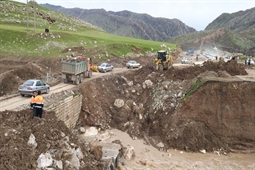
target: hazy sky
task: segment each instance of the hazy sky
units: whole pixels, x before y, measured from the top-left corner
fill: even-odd
[[[59,5],[66,8],[74,8],[76,7],[84,9],[104,9],[108,11],[112,11],[116,12],[119,11],[126,10],[137,13],[146,13],[154,17],[159,17],[171,19],[175,18],[180,20],[189,26],[194,28],[198,31],[204,30],[206,26],[223,13],[232,13],[236,12],[241,11],[255,7],[255,0],[35,0],[39,4],[44,4],[46,3],[54,5]],[[28,1],[26,0],[15,0],[17,1],[25,3]]]

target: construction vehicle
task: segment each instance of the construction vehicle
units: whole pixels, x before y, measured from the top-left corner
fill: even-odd
[[[188,50],[186,53],[186,55],[194,56],[194,51],[192,50]]]
[[[91,67],[91,68],[93,72],[98,72],[98,66],[94,65]]]
[[[89,77],[88,78],[92,77],[92,68],[91,70],[92,64],[92,59],[88,57],[80,56],[76,56],[78,57],[71,57],[65,60],[63,60],[61,61],[62,67],[62,78],[65,84],[66,83],[72,82],[72,83],[77,85],[83,81],[85,77]]]
[[[159,71],[168,70],[171,66],[172,68],[173,62],[173,58],[172,56],[168,54],[167,50],[159,50],[157,53],[157,57],[154,61],[155,65],[156,64],[155,68],[157,69],[155,70],[161,70]]]

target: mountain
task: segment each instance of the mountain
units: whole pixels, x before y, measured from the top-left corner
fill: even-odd
[[[218,17],[205,28],[205,30],[213,30],[221,28],[226,28],[232,31],[236,32],[240,32],[250,30],[254,30],[255,28],[255,8],[251,8],[244,11],[241,11],[230,14],[228,13],[224,13],[222,14]]]
[[[107,11],[103,9],[91,9],[69,8],[65,8],[60,6],[56,6],[48,4],[41,4],[39,5],[56,11],[58,11],[68,15],[73,16],[90,23],[101,28],[109,33],[123,36],[136,38],[148,40],[161,41],[166,41],[176,36],[183,35],[197,31],[193,28],[188,26],[179,20],[177,19],[155,18],[147,14],[140,14],[128,11],[112,12],[114,11]]]
[[[183,50],[194,49],[192,50],[201,49],[211,49],[214,47],[231,52],[239,52],[243,53],[247,55],[255,56],[255,8],[251,8],[244,11],[241,11],[230,14],[226,13],[222,14],[214,20],[206,27],[204,31],[187,34],[183,36],[178,36],[171,39],[168,42],[180,44]]]

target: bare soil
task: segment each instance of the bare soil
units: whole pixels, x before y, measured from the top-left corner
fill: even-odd
[[[238,152],[250,153],[255,151],[254,137],[255,123],[255,117],[254,113],[255,107],[255,84],[251,82],[244,82],[236,76],[248,76],[247,70],[253,70],[253,66],[246,66],[235,61],[223,62],[215,62],[207,61],[201,66],[195,66],[179,68],[175,67],[163,72],[155,71],[152,61],[153,57],[143,56],[134,59],[143,64],[142,68],[123,73],[113,74],[82,83],[78,86],[83,96],[83,104],[77,127],[95,126],[103,130],[114,128],[127,132],[133,139],[140,138],[145,140],[147,144],[157,147],[157,143],[164,142],[164,150],[173,148],[193,152],[199,152],[202,148],[207,151]],[[0,169],[36,169],[36,160],[40,154],[46,152],[49,148],[54,149],[61,147],[61,132],[68,136],[71,143],[80,146],[85,156],[83,169],[102,169],[100,162],[96,161],[94,155],[88,151],[84,145],[80,144],[75,135],[62,122],[57,120],[53,113],[45,113],[43,119],[31,119],[31,110],[23,110],[18,112],[10,111],[0,112]],[[0,96],[16,93],[19,84],[29,78],[45,78],[45,73],[50,72],[53,78],[52,86],[60,81],[60,59],[34,60],[23,58],[15,58],[9,57],[0,59]],[[113,58],[108,62],[118,67],[124,67],[129,58]],[[29,147],[27,142],[31,133],[35,135],[38,145],[36,149]],[[119,108],[114,105],[116,98],[124,101],[124,106]],[[149,80],[154,84],[150,87],[144,85],[145,80]],[[58,159],[65,161],[69,159],[62,154]],[[197,88],[193,88],[194,84],[201,84]]]

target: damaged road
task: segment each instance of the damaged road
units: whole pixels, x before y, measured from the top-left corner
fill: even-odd
[[[29,120],[30,110],[12,111],[5,111],[1,112],[1,157],[1,168],[15,169],[15,167],[23,167],[23,169],[33,169],[38,165],[36,161],[43,152],[51,151],[51,157],[57,161],[61,161],[64,168],[77,165],[78,161],[69,165],[69,161],[79,159],[79,169],[102,169],[100,146],[95,152],[92,146],[84,146],[82,140],[77,137],[86,132],[89,127],[95,127],[101,134],[114,129],[118,129],[129,134],[130,138],[135,141],[142,140],[146,146],[143,153],[152,152],[156,148],[167,157],[176,156],[182,160],[181,156],[174,153],[174,148],[186,153],[200,152],[205,153],[210,152],[219,155],[226,155],[232,152],[245,153],[251,153],[250,158],[254,157],[254,143],[255,117],[254,112],[255,102],[254,97],[255,85],[250,76],[254,69],[252,66],[248,67],[235,61],[223,62],[204,62],[202,66],[176,67],[163,72],[157,72],[146,57],[136,58],[144,67],[127,72],[106,75],[81,84],[78,87],[83,96],[80,117],[76,127],[72,131],[67,129],[54,117],[54,113],[46,113],[43,119]],[[125,168],[135,167],[156,169],[160,167],[165,168],[170,166],[186,168],[181,162],[172,162],[159,165],[155,159],[142,159],[138,151],[134,150],[134,154],[124,160],[120,160]],[[228,167],[241,169],[254,168],[254,162],[248,160],[237,167],[234,163],[228,162]],[[11,149],[15,151],[13,155],[19,156],[23,162],[25,160],[24,149],[29,156],[26,164],[16,161],[8,156]],[[26,145],[32,133],[38,143],[36,148]],[[128,148],[127,143],[118,138],[119,141],[109,140],[113,137],[109,137],[108,141],[118,143],[124,150]],[[208,159],[200,167],[213,167]],[[82,150],[83,157],[78,157],[76,153],[75,149]],[[53,74],[56,80],[61,74],[56,70]],[[53,164],[49,167],[57,168],[60,164]],[[109,132],[112,136],[120,132]],[[195,167],[195,163],[190,163],[191,167]],[[170,160],[161,157],[165,162]],[[47,133],[48,129],[52,129],[51,133]],[[70,151],[65,152],[68,147]],[[7,159],[11,162],[6,163]],[[186,158],[192,159],[191,156]],[[3,83],[1,87],[5,87]]]

